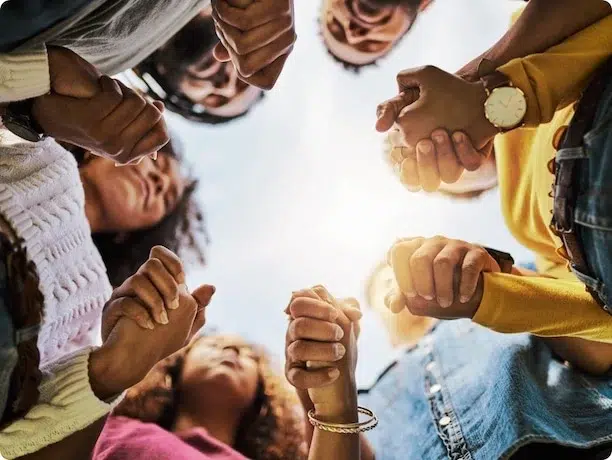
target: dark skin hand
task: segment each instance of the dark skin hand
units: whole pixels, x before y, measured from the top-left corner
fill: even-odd
[[[215,47],[214,54],[216,59],[222,62],[232,61],[241,79],[254,86],[267,90],[271,89],[275,84],[295,43],[297,37],[295,32],[293,0],[263,0],[255,2],[251,0],[212,0],[213,16],[220,43]]]
[[[116,163],[123,164],[138,160],[140,157],[154,154],[169,141],[166,125],[162,115],[164,107],[160,102],[150,103],[136,92],[118,81],[106,76],[101,76],[93,66],[70,50],[62,47],[48,47],[51,93],[35,98],[31,114],[46,134],[58,140],[79,146],[97,155],[113,159]]]

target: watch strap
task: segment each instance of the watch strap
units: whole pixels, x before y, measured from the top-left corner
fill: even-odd
[[[513,86],[509,78],[503,73],[498,71],[495,71],[484,76],[480,78],[488,95],[490,95],[493,90],[497,88],[504,87],[511,87]]]
[[[513,258],[509,253],[482,246],[492,258],[497,262],[500,267],[502,273],[511,274],[515,262]]]
[[[27,99],[25,100],[12,102],[7,105],[3,117],[5,127],[18,136],[32,142],[36,142],[42,140],[45,136],[44,131],[32,115],[32,110],[34,99]]]

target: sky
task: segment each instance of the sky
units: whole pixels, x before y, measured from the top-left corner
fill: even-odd
[[[321,283],[337,296],[353,296],[363,300],[364,280],[398,237],[445,235],[511,252],[517,261],[531,261],[531,254],[519,245],[507,231],[500,213],[496,191],[472,202],[450,201],[446,198],[406,192],[382,160],[382,136],[373,129],[377,104],[396,93],[395,76],[402,69],[431,64],[453,72],[490,46],[506,31],[511,13],[521,2],[505,0],[436,0],[391,55],[357,75],[347,72],[329,57],[317,31],[320,2],[299,0],[296,4],[297,44],[275,88],[243,119],[220,126],[202,126],[171,116],[169,123],[185,144],[188,160],[200,182],[198,196],[206,212],[211,241],[206,267],[192,267],[187,280],[190,287],[209,282],[218,289],[207,311],[208,324],[223,332],[237,333],[268,348],[281,362],[287,321],[283,312],[293,291]],[[393,353],[377,316],[364,312],[357,377],[360,384],[366,386],[387,363]]]

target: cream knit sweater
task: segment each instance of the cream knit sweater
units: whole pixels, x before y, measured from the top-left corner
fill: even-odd
[[[102,310],[112,291],[103,262],[91,238],[91,231],[84,213],[84,196],[77,165],[72,155],[50,138],[35,144],[19,140],[0,127],[0,214],[24,242],[28,259],[35,263],[40,282],[39,288],[44,296],[44,319],[38,339],[43,375],[38,404],[29,411],[25,418],[14,423],[0,432],[0,454],[9,459],[30,453],[84,428],[110,411],[111,405],[98,399],[91,390],[88,374],[88,359],[92,348],[101,344],[100,331]]]
[[[68,47],[95,66],[103,74],[114,75],[133,67],[160,47],[203,9],[210,4],[210,0],[92,0],[81,12],[33,38],[13,52],[6,54],[0,54],[0,103],[20,100],[39,96],[50,91],[49,70],[46,49],[47,44]]]

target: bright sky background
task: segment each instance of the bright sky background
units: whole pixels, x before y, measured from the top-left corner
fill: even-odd
[[[364,280],[397,237],[441,234],[480,243],[511,252],[516,260],[530,260],[530,256],[507,232],[499,211],[496,192],[472,203],[452,202],[444,198],[411,194],[403,189],[382,161],[382,136],[373,130],[376,104],[395,93],[395,75],[399,70],[431,63],[453,72],[495,42],[505,32],[511,12],[521,3],[507,0],[436,0],[392,54],[375,67],[364,69],[358,76],[347,72],[329,57],[318,35],[319,1],[296,0],[298,43],[277,85],[247,118],[219,127],[198,126],[173,117],[170,121],[185,143],[188,158],[201,182],[199,195],[205,207],[212,241],[207,267],[190,273],[190,287],[202,282],[216,284],[217,292],[208,312],[208,323],[224,331],[237,333],[267,346],[276,356],[282,356],[286,321],[283,311],[292,291],[318,283],[326,285],[334,295],[363,298]],[[376,316],[366,314],[362,322],[358,379],[364,385],[387,363],[391,350]]]

